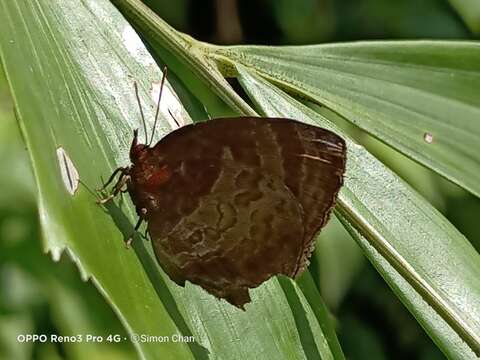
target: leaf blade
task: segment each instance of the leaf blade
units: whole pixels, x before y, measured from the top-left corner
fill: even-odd
[[[101,125],[94,122],[95,109],[87,104],[93,100],[85,91],[90,88],[79,66],[72,61],[83,61],[70,55],[82,56],[85,48],[74,51],[63,36],[71,36],[70,40],[79,40],[74,34],[76,26],[85,26],[84,36],[93,35],[88,33],[95,25],[89,15],[93,5],[71,8],[74,4],[70,2],[34,2],[28,6],[24,3],[2,1],[0,5],[2,9],[1,56],[9,81],[25,140],[29,147],[38,189],[39,210],[45,249],[51,252],[54,258],[59,258],[62,251],[68,246],[69,252],[76,261],[85,279],[95,273],[93,281],[104,296],[111,301],[112,306],[130,333],[169,335],[178,331],[174,322],[168,317],[145,274],[140,268],[133,266],[137,261],[133,252],[125,252],[120,241],[115,241],[111,234],[121,239],[119,230],[98,213],[102,212],[95,204],[95,198],[83,188],[77,190],[73,198],[67,192],[59,173],[61,166],[56,156],[56,149],[63,148],[76,166],[84,183],[93,187],[100,180],[96,177],[105,169],[102,165],[107,153],[113,153],[101,142]],[[136,342],[135,346],[143,357],[154,357],[166,352],[181,358],[192,358],[187,344],[143,344]],[[94,84],[102,73],[93,67],[90,71]],[[79,18],[78,23],[67,17],[67,13],[75,13]],[[100,159],[84,156],[91,153],[98,153]],[[111,263],[125,265],[112,269]],[[157,318],[162,325],[152,322],[151,318]],[[104,11],[109,10],[100,6],[95,10]],[[122,138],[117,138],[116,143],[123,143]],[[145,306],[135,306],[135,301]],[[111,156],[108,161],[112,167]],[[123,278],[129,282],[122,283]]]

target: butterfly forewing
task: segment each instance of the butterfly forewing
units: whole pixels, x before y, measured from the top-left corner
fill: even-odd
[[[286,119],[244,117],[240,118],[217,119],[180,128],[165,137],[149,151],[147,162],[152,169],[161,169],[161,174],[168,174],[168,179],[153,188],[134,186],[144,180],[144,171],[136,170],[134,165],[130,174],[132,183],[130,192],[134,200],[140,201],[147,209],[148,227],[155,253],[160,264],[173,280],[182,285],[187,280],[199,285],[211,293],[240,307],[250,301],[247,289],[255,287],[274,275],[281,274],[293,277],[302,271],[313,248],[314,236],[326,222],[342,182],[345,165],[345,143],[341,138],[327,130]]]

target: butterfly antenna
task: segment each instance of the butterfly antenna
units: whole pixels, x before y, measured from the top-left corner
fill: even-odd
[[[179,122],[177,120],[169,108],[168,111],[171,117],[172,117],[176,124],[178,128],[181,127]]]
[[[144,129],[145,136],[145,140],[146,142],[148,138],[147,135],[147,130],[146,123],[142,107],[139,95],[138,87],[136,82],[134,82],[135,93],[137,100],[143,125]]]
[[[153,128],[150,141],[148,145],[149,147],[153,141],[155,131],[159,113],[161,97],[162,95],[164,84],[167,74],[167,69],[166,65],[163,69],[163,73],[161,82],[160,87],[159,94],[155,116]]]

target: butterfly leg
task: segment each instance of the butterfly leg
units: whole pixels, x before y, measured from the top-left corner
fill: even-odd
[[[127,240],[126,239],[125,245],[128,250],[130,248],[134,238],[134,235],[138,230],[142,223],[144,219],[141,217],[140,216],[135,226],[134,230]]]
[[[144,234],[143,235],[143,236],[145,240],[149,241],[148,234],[148,226],[145,230]]]
[[[121,172],[123,176],[124,172],[128,169],[124,167],[120,167],[114,170],[114,171],[109,178],[103,185],[102,188],[98,189],[97,190],[97,191],[101,191],[105,190],[108,185],[113,181],[116,175],[120,172]]]
[[[125,185],[129,179],[129,177],[127,174],[128,168],[117,168],[112,175],[100,191],[104,189],[113,179],[115,175],[119,172],[121,172],[121,175],[116,184],[114,185],[112,193],[104,198],[97,200],[98,205],[99,204],[104,204],[112,199],[120,193]]]

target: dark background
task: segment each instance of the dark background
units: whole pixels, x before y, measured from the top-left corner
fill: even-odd
[[[97,358],[128,359],[137,357],[129,344],[65,346],[46,344],[26,345],[11,340],[14,333],[77,333],[81,330],[98,334],[121,333],[123,328],[91,283],[81,283],[76,267],[63,257],[61,263],[53,263],[48,256],[42,254],[35,198],[35,186],[28,159],[14,116],[6,82],[2,71],[0,81],[0,295],[0,358],[11,359]],[[201,40],[222,44],[238,44],[243,43],[273,45],[311,44],[344,41],[383,39],[475,39],[447,0],[270,0],[218,1],[146,0],[148,4],[165,20],[176,28]],[[322,294],[335,316],[340,341],[348,359],[443,359],[442,355],[410,314],[393,294],[338,223],[334,221],[325,230],[317,246],[317,253],[310,269]],[[384,162],[395,170],[443,213],[479,249],[480,240],[477,224],[480,207],[479,200],[354,129],[355,136]]]
[[[171,2],[164,0],[144,0],[148,5],[178,30],[188,33],[198,39],[210,42],[225,44],[249,43],[270,45],[293,44],[310,44],[328,42],[380,39],[467,39],[473,37],[447,0],[404,0],[400,1],[374,0],[247,0],[240,1],[230,0],[215,0],[193,1],[182,0]]]

